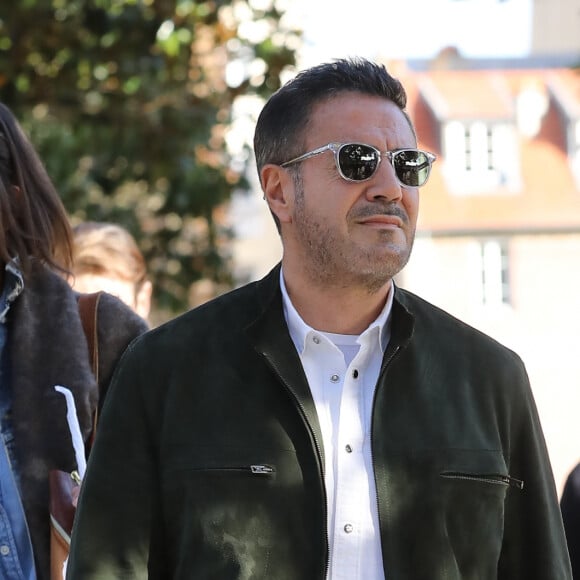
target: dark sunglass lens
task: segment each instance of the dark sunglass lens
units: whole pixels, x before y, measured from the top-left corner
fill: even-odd
[[[408,186],[417,187],[424,185],[428,178],[430,170],[430,161],[425,153],[421,151],[407,150],[397,152],[394,156],[393,163],[397,176],[401,182]]]
[[[374,174],[379,162],[379,153],[371,147],[361,144],[348,144],[341,147],[338,154],[338,158],[340,169],[344,177],[350,180],[356,181],[360,181],[368,179]]]

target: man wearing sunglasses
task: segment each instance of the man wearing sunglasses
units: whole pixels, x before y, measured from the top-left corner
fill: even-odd
[[[435,155],[418,149],[403,87],[382,66],[363,60],[340,60],[303,71],[269,99],[257,122],[255,149],[262,189],[283,241],[283,260],[268,276],[210,302],[147,334],[132,346],[121,363],[103,411],[78,509],[68,571],[70,580],[125,578],[250,580],[565,580],[571,577],[557,497],[541,429],[524,366],[516,354],[394,284],[393,279],[408,261],[415,233],[421,185],[426,183]]]

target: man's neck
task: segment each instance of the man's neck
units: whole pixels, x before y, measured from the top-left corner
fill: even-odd
[[[360,334],[378,317],[384,306],[392,285],[390,280],[379,290],[371,294],[366,288],[356,287],[345,287],[322,286],[300,278],[289,275],[284,270],[284,280],[287,292],[294,307],[306,324],[317,330],[331,333],[356,335]]]

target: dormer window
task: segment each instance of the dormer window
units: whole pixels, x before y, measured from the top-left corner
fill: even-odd
[[[476,123],[464,126],[465,160],[465,171],[479,173],[494,170],[492,138],[492,133],[491,128],[483,123]]]
[[[515,128],[507,122],[487,122],[475,120],[466,122],[452,121],[445,124],[443,133],[445,157],[445,171],[450,191],[458,195],[471,195],[481,193],[512,191],[520,188],[520,169]]]

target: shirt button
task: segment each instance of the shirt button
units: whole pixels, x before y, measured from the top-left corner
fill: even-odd
[[[354,379],[357,379],[359,375],[359,373],[357,369],[354,370],[352,375]]]
[[[6,556],[10,553],[10,549],[9,546],[5,545],[1,545],[3,546],[0,546],[0,553],[2,556]]]
[[[331,382],[335,383],[338,382],[340,378],[339,375],[335,374],[333,374],[330,378]]]
[[[318,336],[314,336],[312,339],[315,344],[319,344],[320,342],[320,338]]]
[[[352,453],[352,448],[348,443],[345,447],[345,451],[348,453]]]
[[[345,533],[350,534],[353,530],[353,525],[351,524],[346,524],[344,527],[344,529]]]

